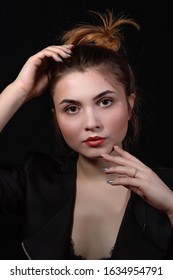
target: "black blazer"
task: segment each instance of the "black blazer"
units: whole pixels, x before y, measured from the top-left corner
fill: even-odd
[[[30,153],[25,160],[23,166],[1,166],[0,171],[0,209],[1,213],[6,214],[16,213],[22,217],[23,229],[23,239],[22,246],[28,258],[33,259],[48,259],[65,260],[70,259],[71,234],[76,188],[76,156],[71,156],[66,161],[43,154],[37,153]],[[146,203],[136,194],[132,193],[128,203],[113,251],[111,259],[173,259],[173,230],[170,221],[166,215]],[[162,168],[154,171],[173,189],[173,169],[170,168],[166,169]]]

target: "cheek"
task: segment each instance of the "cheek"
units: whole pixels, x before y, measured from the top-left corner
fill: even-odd
[[[63,117],[59,117],[58,115],[56,116],[57,120],[58,126],[64,139],[67,143],[68,144],[74,141],[75,141],[76,137],[79,133],[79,128],[77,122],[71,121],[71,122],[65,118]]]
[[[109,132],[112,136],[112,139],[116,139],[118,142],[123,140],[127,132],[128,126],[129,116],[128,112],[118,111],[116,112],[115,112],[110,116],[105,117],[105,128],[106,126],[109,131]]]

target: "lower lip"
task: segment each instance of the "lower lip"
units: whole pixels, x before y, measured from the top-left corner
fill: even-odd
[[[102,145],[104,141],[104,139],[97,139],[99,140],[91,141],[87,141],[85,142],[88,146],[92,147],[96,147]]]

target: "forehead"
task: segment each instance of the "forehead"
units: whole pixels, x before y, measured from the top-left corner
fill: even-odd
[[[66,97],[82,97],[91,95],[92,96],[99,94],[101,92],[108,90],[113,90],[119,92],[124,92],[123,86],[116,78],[111,75],[104,75],[104,74],[92,69],[89,69],[84,72],[80,72],[76,71],[75,72],[69,73],[62,77],[57,83],[54,89],[54,96],[56,96],[56,99],[60,99]]]

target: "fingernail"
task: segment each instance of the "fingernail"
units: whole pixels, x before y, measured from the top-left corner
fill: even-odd
[[[113,184],[114,182],[114,181],[110,179],[108,180],[107,181],[108,184]]]
[[[59,56],[61,55],[57,55],[58,59],[62,62],[63,62],[63,59]]]
[[[102,168],[103,173],[104,172],[108,171],[108,168]]]
[[[69,57],[71,57],[71,53],[66,52],[66,55]]]
[[[70,48],[66,48],[65,53],[67,54],[71,54],[72,52]]]

